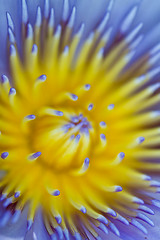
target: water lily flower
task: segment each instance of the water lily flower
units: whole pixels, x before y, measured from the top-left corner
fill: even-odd
[[[160,188],[159,176],[160,172],[160,55],[160,28],[158,24],[160,5],[157,1],[119,0],[74,0],[57,0],[31,1],[24,0],[20,1],[7,1],[0,5],[0,31],[1,37],[0,70],[1,74],[0,89],[0,240],[59,240],[80,239],[140,240],[145,239],[156,240],[160,238],[159,210],[160,204],[159,198]]]

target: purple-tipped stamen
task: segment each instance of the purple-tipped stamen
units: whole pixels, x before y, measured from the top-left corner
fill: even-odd
[[[89,104],[88,109],[88,111],[91,111],[93,109],[94,105],[93,104]]]
[[[15,192],[14,197],[17,198],[20,196],[20,191],[16,191],[18,192]]]
[[[2,160],[3,159],[6,159],[8,157],[9,153],[7,152],[3,152],[1,155]]]
[[[121,186],[115,186],[115,192],[121,192],[123,189]]]
[[[118,214],[117,218],[116,219],[118,220],[122,223],[128,226],[129,224],[128,220],[120,215]]]
[[[106,127],[106,123],[103,121],[101,121],[100,124],[101,127]]]
[[[7,82],[9,82],[8,77],[6,75],[2,75],[1,78],[1,83],[3,84]]]
[[[110,110],[114,109],[115,105],[114,104],[110,104],[108,107],[108,110]]]
[[[145,234],[147,234],[147,229],[141,224],[133,218],[130,223],[130,224],[134,226],[138,229],[140,230]]]
[[[82,135],[78,134],[75,139],[77,143],[78,143],[81,137],[81,136]]]
[[[109,224],[110,229],[114,232],[112,233],[117,234],[115,235],[120,236],[120,233],[117,227],[111,222]]]
[[[3,201],[7,196],[7,194],[2,194],[0,197],[0,201]]]
[[[124,159],[125,155],[125,154],[126,153],[122,152],[118,154],[119,159],[122,160]]]
[[[40,155],[41,157],[41,152],[35,152],[37,153],[33,153],[29,158],[29,160],[34,160],[38,158]]]
[[[10,46],[10,54],[11,56],[15,56],[16,54],[16,50],[14,45],[12,43]]]
[[[117,214],[113,209],[109,208],[107,210],[107,214],[112,215],[110,216],[116,217],[117,215]]]
[[[85,214],[87,211],[85,207],[83,205],[80,210],[81,212]]]
[[[108,234],[108,230],[106,226],[102,223],[99,223],[101,224],[97,227],[104,232],[106,234]]]
[[[61,227],[59,226],[58,225],[55,229],[56,233],[57,233],[58,237],[59,240],[63,240],[63,232]]]
[[[58,190],[54,190],[52,194],[54,196],[59,196],[60,195],[60,191]]]
[[[31,114],[32,115],[28,115],[24,118],[28,120],[33,120],[37,117],[35,115]]]
[[[138,140],[139,145],[140,144],[144,142],[145,140],[145,138],[143,137],[139,137]]]
[[[16,223],[19,219],[21,215],[21,211],[20,210],[16,210],[13,215],[12,219],[11,220],[12,223]]]
[[[90,84],[86,84],[85,86],[85,90],[88,91],[90,90],[91,86]]]
[[[27,230],[28,232],[31,228],[33,224],[33,221],[31,219],[27,221]]]
[[[35,54],[38,52],[38,48],[36,44],[34,44],[32,48],[32,53]]]
[[[46,81],[47,77],[47,76],[43,74],[44,75],[39,76],[38,79],[39,80],[43,82]]]
[[[85,165],[89,165],[90,161],[90,159],[89,158],[85,158],[85,162],[84,160]]]
[[[63,112],[61,111],[55,110],[54,112],[56,116],[63,116]]]
[[[12,198],[7,198],[3,203],[3,207],[5,207],[5,208],[9,206],[12,202]]]
[[[98,221],[106,225],[108,224],[108,220],[102,215],[100,215],[97,219]]]
[[[105,141],[106,139],[106,138],[105,134],[100,134],[100,136],[101,140]]]
[[[133,197],[133,203],[142,204],[143,206],[144,202],[142,199],[141,199],[137,197]]]
[[[0,220],[0,227],[4,227],[8,222],[10,219],[11,215],[11,211],[10,210],[8,210],[6,211],[5,212],[1,217]]]
[[[16,92],[15,88],[10,88],[9,93],[9,95],[15,95],[16,93]]]
[[[62,220],[61,216],[59,215],[55,217],[56,220],[58,224],[61,224]]]
[[[78,96],[74,94],[70,94],[71,98],[73,101],[77,101],[78,100]]]

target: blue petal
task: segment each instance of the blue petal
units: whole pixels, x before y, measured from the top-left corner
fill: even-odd
[[[36,212],[38,213],[36,214],[33,226],[33,233],[34,233],[36,237],[35,240],[37,237],[37,240],[50,240],[49,234],[48,233],[44,225],[43,220],[42,212],[40,209]],[[26,237],[26,240],[30,240],[30,238],[27,239]]]
[[[15,239],[24,239],[24,236],[26,231],[26,227],[27,211],[27,207],[26,207],[21,215],[19,219],[15,224],[11,223],[11,218],[5,226],[1,227],[0,228],[0,240],[9,240],[10,238]],[[6,211],[2,206],[2,204],[0,204],[0,219],[2,220],[3,217]]]

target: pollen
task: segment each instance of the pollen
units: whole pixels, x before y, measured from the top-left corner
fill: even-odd
[[[22,33],[21,40],[22,54],[17,46],[12,17],[7,12],[8,28],[8,42],[10,74],[10,80],[6,75],[2,75],[0,86],[0,169],[3,174],[0,181],[0,200],[3,201],[3,206],[10,211],[13,222],[17,220],[26,205],[28,206],[27,231],[31,229],[37,212],[40,207],[43,211],[43,221],[47,231],[52,239],[68,239],[73,236],[77,239],[90,239],[90,236],[99,239],[98,229],[108,234],[108,228],[119,237],[120,231],[117,226],[119,221],[126,225],[130,224],[147,234],[146,229],[138,219],[153,225],[152,221],[141,212],[152,214],[154,212],[145,205],[157,205],[157,201],[147,193],[157,193],[160,188],[160,183],[151,179],[151,173],[160,171],[159,157],[160,153],[160,112],[151,108],[160,103],[159,84],[149,84],[160,72],[160,67],[154,67],[157,51],[153,48],[135,61],[132,60],[138,45],[142,39],[140,33],[143,24],[139,23],[132,31],[130,27],[135,16],[137,8],[133,7],[121,25],[117,35],[113,37],[112,30],[108,24],[112,4],[111,0],[103,18],[91,34],[84,39],[85,24],[83,22],[76,32],[74,28],[77,11],[76,7],[70,8],[68,0],[64,0],[62,15],[59,23],[55,24],[54,9],[50,8],[49,1],[45,1],[44,14],[38,6],[34,27],[29,23],[26,1],[22,0]],[[4,222],[2,217],[0,224]]]

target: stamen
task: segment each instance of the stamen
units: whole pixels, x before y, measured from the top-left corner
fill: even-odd
[[[146,216],[144,214],[138,213],[137,216],[138,219],[142,220],[147,223],[151,226],[152,226],[153,228],[154,224],[151,220],[152,219],[150,219]]]
[[[15,95],[16,94],[16,90],[14,88],[10,88],[9,95]]]
[[[137,138],[138,145],[139,144],[140,144],[144,142],[145,140],[145,138],[144,137],[141,137]]]
[[[1,83],[4,84],[9,82],[8,77],[6,75],[2,75],[1,78]]]
[[[109,222],[109,226],[110,228],[113,232],[113,233],[119,237],[120,235],[120,233],[117,227],[111,222]]]
[[[122,223],[128,226],[129,224],[128,220],[120,215],[118,214],[117,218],[116,219],[118,220]]]
[[[107,11],[102,21],[98,27],[97,30],[97,32],[101,33],[105,30],[104,29],[106,26],[110,17],[110,13]]]
[[[102,223],[100,223],[98,227],[98,228],[104,232],[106,234],[108,234],[108,230],[106,226]]]
[[[68,0],[64,0],[63,7],[63,9],[62,20],[65,21],[67,20],[69,13],[69,4]]]
[[[16,56],[16,50],[14,45],[12,43],[10,46],[10,55],[12,56]]]
[[[2,160],[3,159],[6,159],[9,155],[9,153],[7,152],[3,152],[1,155]]]
[[[76,101],[78,100],[78,96],[74,94],[71,93],[70,96],[71,100]]]
[[[32,48],[32,53],[36,55],[38,51],[38,48],[36,44],[34,44]]]
[[[30,115],[28,115],[23,119],[27,121],[35,120],[36,118],[36,116],[32,114]]]
[[[17,198],[20,196],[20,191],[16,192],[15,191],[14,197]]]
[[[151,209],[144,205],[139,205],[138,209],[143,211],[149,214],[154,215],[154,211],[151,210]]]
[[[108,224],[108,220],[102,215],[98,215],[100,216],[97,218],[97,220],[106,225]]]
[[[122,34],[126,33],[129,29],[136,15],[138,7],[137,9],[137,6],[133,7],[132,9],[126,17],[123,22],[120,28],[120,30]]]
[[[137,26],[136,28],[135,26],[135,30],[134,28],[131,33],[126,37],[126,42],[129,44],[136,36],[139,32],[143,26],[143,23],[139,23]]]
[[[50,28],[53,28],[55,23],[54,16],[54,10],[55,9],[51,8],[49,20],[49,24],[48,22]]]
[[[91,87],[90,84],[86,84],[85,86],[85,90],[88,91],[89,91]]]
[[[41,152],[37,152],[35,153],[34,153],[30,155],[29,154],[28,160],[32,160],[31,161],[35,160],[39,157],[41,156]]]
[[[91,103],[90,105],[89,103],[88,110],[89,111],[91,111],[93,109],[94,105]]]
[[[144,201],[141,199],[137,197],[133,197],[132,201],[134,202],[132,203],[143,204],[144,204]]]
[[[33,222],[33,220],[31,219],[27,221],[27,231],[28,231],[32,228]]]
[[[54,190],[52,193],[53,196],[59,196],[60,195],[60,191],[58,190]]]
[[[80,210],[82,213],[86,214],[87,211],[85,207],[83,205]]]
[[[27,7],[26,0],[22,0],[22,22],[25,24],[27,24],[28,20],[28,12]]]
[[[106,126],[106,123],[103,121],[100,122],[100,127],[102,128],[106,128],[107,124]]]
[[[16,223],[19,219],[21,215],[21,211],[20,210],[16,210],[14,214],[13,215],[12,219],[11,220],[12,223]]]
[[[33,29],[30,23],[28,24],[27,25],[27,38],[32,39],[33,37]]]
[[[106,141],[106,137],[105,134],[100,134],[100,138],[102,141]]]
[[[134,226],[140,230],[145,234],[147,234],[148,233],[146,228],[144,226],[134,219],[132,219],[130,223],[130,224]]]
[[[10,13],[7,12],[6,14],[8,27],[12,30],[13,33],[14,30],[14,24],[11,16]]]
[[[14,34],[11,28],[8,28],[8,34],[9,40],[11,44],[15,44],[16,41],[15,38]]]
[[[47,76],[43,74],[44,75],[39,76],[37,80],[35,81],[38,81],[45,82],[47,78]]]
[[[4,208],[5,206],[5,208],[9,206],[12,202],[12,198],[8,198],[4,201],[3,206]]]
[[[72,10],[72,12],[67,26],[70,28],[73,28],[75,20],[76,12],[76,7],[74,6]]]
[[[40,27],[42,22],[41,9],[39,5],[37,9],[36,20],[35,25],[36,27]]]
[[[49,16],[49,0],[45,0],[44,5],[44,17],[47,19]]]
[[[115,106],[114,104],[110,104],[108,107],[108,110],[113,110]]]
[[[58,224],[61,224],[62,220],[61,216],[59,215],[55,217],[56,220]]]
[[[5,212],[2,216],[0,220],[0,227],[4,227],[8,222],[9,221],[11,216],[11,212],[9,210],[5,211]]]
[[[82,175],[87,172],[88,168],[89,168],[90,162],[89,158],[86,158],[83,163],[80,169],[72,171],[72,174],[75,175]]]

